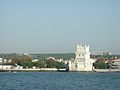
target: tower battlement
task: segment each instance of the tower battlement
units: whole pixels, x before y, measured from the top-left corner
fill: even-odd
[[[89,52],[89,45],[84,44],[86,45],[79,44],[81,45],[77,45],[76,53],[77,52]]]

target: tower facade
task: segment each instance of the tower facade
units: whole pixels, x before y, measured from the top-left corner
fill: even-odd
[[[69,68],[69,71],[92,71],[93,63],[94,60],[90,58],[90,56],[89,45],[84,45],[80,44],[82,45],[77,45],[76,51],[75,54],[76,56],[74,60],[69,61],[69,66],[68,64]]]

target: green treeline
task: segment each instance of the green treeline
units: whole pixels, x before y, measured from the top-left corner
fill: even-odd
[[[107,63],[106,62],[105,58],[104,57],[100,57],[100,59],[99,57],[95,63],[93,63],[93,66],[97,69],[108,69],[109,68],[109,64]]]
[[[24,67],[22,68],[32,68],[34,66],[38,68],[58,68],[56,69],[64,68],[64,66],[65,66],[63,62],[59,62],[52,59],[46,60],[48,59],[44,59],[34,62],[32,62],[32,57],[27,55],[19,55],[21,56],[16,56],[12,58],[12,62],[10,63],[13,65],[17,65],[15,64],[22,66]]]

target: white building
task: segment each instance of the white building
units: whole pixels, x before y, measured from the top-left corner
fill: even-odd
[[[3,59],[3,63],[7,63],[7,59]]]
[[[33,59],[32,62],[38,62],[40,60],[36,59]]]
[[[10,69],[14,67],[11,65],[0,65],[0,69]]]
[[[0,58],[0,63],[3,63],[3,58]]]
[[[64,62],[64,61],[61,57],[60,59],[56,59],[57,62]]]
[[[23,69],[23,66],[20,66],[16,64],[15,65],[14,69]]]
[[[93,65],[94,60],[90,58],[90,56],[89,45],[83,45],[85,46],[81,45],[77,45],[77,49],[75,53],[76,56],[74,60],[69,61],[68,66],[69,71],[92,71]]]
[[[55,60],[55,57],[48,57],[47,60],[51,59]]]

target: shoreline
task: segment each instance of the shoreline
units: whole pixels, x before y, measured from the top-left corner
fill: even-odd
[[[97,72],[120,72],[120,69],[95,69],[92,71]]]
[[[66,69],[62,69],[50,68],[41,68],[39,69],[0,69],[0,72],[66,72]]]
[[[92,71],[68,71],[65,69],[49,68],[41,68],[39,69],[0,69],[0,72],[105,72],[103,73],[108,72],[120,72],[120,69],[95,69]]]

